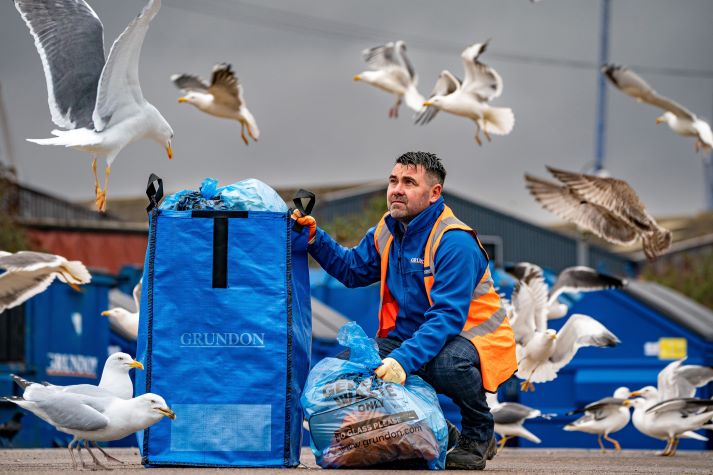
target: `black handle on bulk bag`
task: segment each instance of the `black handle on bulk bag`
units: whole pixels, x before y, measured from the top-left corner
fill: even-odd
[[[315,194],[307,190],[299,189],[295,195],[293,201],[295,208],[301,212],[303,216],[309,215],[311,212],[314,206],[316,198],[315,199]],[[300,232],[302,229],[304,227],[295,221],[292,228],[296,232]],[[302,199],[307,197],[308,201],[306,208],[303,206]]]
[[[156,207],[163,197],[163,180],[159,177],[153,173],[149,177],[147,186],[146,190],[146,194],[149,200],[149,203],[146,209],[147,213],[152,211]]]

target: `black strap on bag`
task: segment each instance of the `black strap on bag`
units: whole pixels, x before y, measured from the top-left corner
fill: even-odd
[[[302,189],[298,190],[293,199],[294,207],[301,212],[304,217],[310,214],[314,206],[316,199],[315,194],[309,191]],[[300,232],[302,229],[304,227],[295,221],[292,228],[296,232]],[[302,198],[307,198],[308,200],[307,207],[303,206]]]
[[[147,183],[146,194],[149,200],[149,203],[146,209],[147,213],[151,212],[159,203],[163,197],[163,180],[152,172]]]

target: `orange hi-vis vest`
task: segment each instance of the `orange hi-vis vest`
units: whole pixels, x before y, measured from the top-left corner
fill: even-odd
[[[489,392],[496,392],[500,384],[509,379],[517,370],[514,333],[508,319],[506,311],[495,288],[488,267],[473,293],[466,322],[460,334],[471,342],[477,350],[480,358],[480,368],[484,389]],[[386,337],[391,330],[395,328],[399,307],[385,283],[388,268],[389,250],[394,238],[385,223],[386,212],[375,229],[374,244],[381,257],[381,280],[378,337]],[[434,258],[442,237],[445,232],[455,229],[465,230],[472,235],[483,252],[487,255],[474,230],[456,218],[451,209],[447,205],[434,224],[428,238],[423,259],[424,265],[424,283],[429,303],[433,305],[430,293],[434,280]]]

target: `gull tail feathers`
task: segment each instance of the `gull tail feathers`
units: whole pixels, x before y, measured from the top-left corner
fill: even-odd
[[[524,438],[534,443],[539,444],[541,443],[541,439],[523,427],[520,427],[517,431],[517,436]]]
[[[414,85],[410,85],[407,90],[404,96],[405,102],[408,107],[416,112],[420,112],[423,108],[424,99],[422,95],[418,91]]]
[[[512,131],[515,121],[514,115],[511,108],[491,107],[487,107],[484,112],[481,121],[481,125],[484,131],[498,135],[507,135]]]
[[[50,145],[70,147],[76,147],[96,145],[101,143],[101,138],[97,133],[89,129],[83,128],[64,131],[60,130],[53,130],[51,133],[57,137],[52,138],[38,139],[27,139],[27,141],[42,145]]]
[[[702,441],[708,441],[707,437],[692,431],[686,431],[680,435],[681,438],[685,438],[697,440]]]

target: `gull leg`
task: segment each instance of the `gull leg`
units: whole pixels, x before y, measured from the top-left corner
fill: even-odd
[[[678,436],[674,436],[673,439],[672,449],[669,455],[671,456],[675,456],[677,452],[677,448],[680,440]]]
[[[603,435],[604,439],[605,439],[613,444],[617,453],[621,452],[621,447],[619,443],[614,439],[607,436],[609,435],[605,434]]]
[[[69,451],[72,462],[72,463],[74,470],[77,470],[78,468],[75,457],[73,453],[73,444],[74,444],[79,441],[77,440],[75,436],[70,442],[67,447]]]
[[[522,382],[520,386],[521,391],[525,392],[530,391],[534,392],[535,390],[534,384],[530,382],[535,370],[538,368],[536,366],[531,372],[526,381]]]
[[[487,130],[487,122],[485,122],[483,128],[483,132],[488,142],[492,142],[491,137],[488,131]]]
[[[110,455],[103,450],[102,447],[97,444],[97,442],[93,441],[92,443],[94,446],[96,448],[104,455],[107,460],[109,460],[117,462],[121,464],[124,464],[124,462]]]
[[[476,122],[476,128],[475,139],[476,143],[480,146],[482,146],[482,141],[480,137],[480,133],[481,129],[480,125]]]
[[[77,445],[76,446],[77,450],[77,454],[82,466],[82,468],[87,468],[87,464],[84,462],[81,451],[82,450],[82,446],[81,441],[78,441]]]
[[[241,136],[245,144],[246,145],[250,144],[249,143],[247,138],[245,134],[245,122],[241,120],[240,122],[241,124]]]
[[[96,466],[98,466],[106,470],[111,470],[111,469],[102,464],[93,453],[90,448],[87,440],[84,441],[84,446],[89,453],[93,460]]]
[[[508,440],[512,438],[512,436],[503,436],[498,443],[498,447],[496,451],[496,455],[501,453],[500,452],[505,449],[504,448],[507,441]]]
[[[666,446],[663,451],[657,454],[658,455],[663,456],[667,456],[669,455],[672,442],[672,438],[668,437],[667,438],[667,442]]]
[[[101,209],[105,202],[105,194],[102,190],[100,186],[96,168],[96,158],[94,158],[92,162],[92,167],[93,173],[95,180],[95,201],[97,209],[101,211]]]
[[[601,452],[605,454],[606,450],[603,444],[602,439],[602,435],[598,433],[597,440],[600,447]]]

